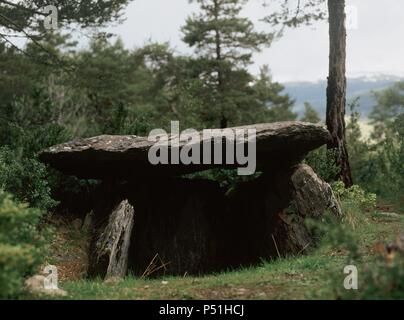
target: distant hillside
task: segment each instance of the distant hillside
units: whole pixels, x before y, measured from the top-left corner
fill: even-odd
[[[363,118],[367,118],[374,106],[375,102],[372,91],[382,90],[390,86],[396,82],[404,80],[401,78],[393,76],[379,76],[372,78],[364,77],[348,79],[347,97],[348,103],[357,97],[359,97],[359,108],[358,110]],[[295,110],[300,116],[304,111],[304,102],[309,102],[319,113],[325,119],[326,97],[326,89],[327,85],[326,81],[320,81],[318,82],[296,82],[284,83],[285,88],[284,92],[288,93],[292,98],[296,100]]]

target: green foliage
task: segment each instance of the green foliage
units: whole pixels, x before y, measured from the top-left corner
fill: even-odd
[[[16,203],[10,195],[0,190],[0,299],[9,298],[16,298],[23,290],[24,278],[34,273],[41,262],[41,257],[46,247],[44,235],[37,227],[43,214],[41,210],[29,208],[25,205]]]
[[[317,174],[318,174],[320,178],[327,182],[333,182],[340,171],[338,166],[335,163],[335,159],[336,151],[331,149],[332,150],[325,148],[327,147],[323,147],[311,152],[305,159],[305,163],[312,167]]]
[[[268,23],[275,28],[280,28],[280,34],[285,27],[294,28],[304,25],[310,25],[318,21],[325,20],[327,17],[326,0],[313,0],[309,1],[291,0],[272,0],[268,4],[271,14],[264,18],[264,21]],[[272,3],[274,7],[270,7]]]
[[[195,47],[199,55],[208,59],[214,60],[218,59],[217,64],[213,66],[219,69],[224,67],[224,62],[227,61],[234,65],[245,65],[251,63],[252,53],[255,51],[259,51],[262,46],[270,44],[273,39],[273,35],[255,31],[253,23],[249,19],[241,17],[240,14],[247,2],[246,0],[223,0],[219,1],[211,0],[196,0],[200,7],[200,13],[193,15],[187,19],[186,24],[182,29],[184,36],[183,40],[191,47]],[[215,52],[214,57],[211,52]]]
[[[38,30],[42,25],[44,18],[42,14],[39,14],[47,4],[53,4],[57,6],[58,10],[58,23],[66,26],[71,23],[75,23],[82,27],[87,27],[102,26],[109,22],[118,21],[122,15],[122,11],[128,4],[131,0],[119,0],[107,1],[97,0],[89,2],[85,0],[75,1],[66,1],[62,0],[54,1],[32,0],[27,0],[17,4],[10,1],[6,4],[3,3],[0,9],[0,14],[7,18],[0,19],[0,25],[10,33],[14,34],[23,30],[27,33],[32,33],[32,30]]]
[[[0,120],[1,125],[0,134],[0,142],[16,150],[19,149],[21,155],[27,156],[31,156],[46,148],[67,138],[68,136],[63,127],[57,124],[56,120],[57,114],[57,110],[48,94],[42,89],[34,89],[32,93],[14,101],[11,105],[5,107],[3,116]]]
[[[376,93],[377,103],[370,117],[373,128],[371,139],[367,141],[363,138],[359,122],[361,117],[356,110],[357,106],[357,100],[350,104],[351,113],[346,132],[351,165],[354,181],[367,191],[375,193],[384,200],[392,202],[400,207],[404,207],[404,200],[401,195],[404,184],[404,168],[403,163],[404,155],[403,151],[404,129],[404,117],[402,113],[402,92],[398,89],[403,85],[399,83],[391,88]]]
[[[51,189],[47,180],[49,175],[44,165],[37,160],[37,153],[50,146],[61,142],[67,139],[66,131],[54,121],[57,111],[49,96],[42,90],[36,90],[29,96],[25,96],[17,100],[9,106],[5,107],[5,112],[0,122],[2,125],[0,131],[0,142],[2,146],[0,150],[0,187],[14,195],[19,201],[29,203],[31,206],[43,209],[49,209],[55,206],[56,202],[51,199]]]
[[[28,93],[34,84],[35,80],[33,64],[16,50],[17,49],[7,47],[4,42],[0,42],[0,69],[8,72],[3,72],[0,78],[0,108],[11,103],[14,100],[15,96],[22,96]]]
[[[297,116],[293,111],[295,101],[287,94],[281,94],[285,87],[277,82],[273,82],[272,79],[269,68],[266,64],[260,69],[260,73],[253,87],[256,97],[256,101],[258,101],[258,106],[265,106],[266,108],[257,110],[261,112],[261,113],[257,119],[251,119],[254,120],[258,120],[266,122],[289,121],[296,120]]]
[[[360,222],[355,224],[347,223],[334,223],[323,225],[323,229],[324,241],[330,245],[335,250],[343,250],[346,252],[344,261],[344,265],[353,265],[357,267],[358,271],[358,290],[346,290],[342,284],[344,279],[347,275],[342,273],[342,268],[330,270],[329,277],[331,280],[330,284],[333,289],[333,298],[350,300],[355,299],[361,300],[388,299],[403,299],[404,285],[404,253],[396,248],[388,248],[387,244],[372,242],[368,242],[368,247],[378,254],[369,258],[364,250],[360,245],[365,239],[365,232],[369,232],[372,223],[364,217],[362,209],[359,209],[358,213],[361,212]],[[346,215],[346,210],[351,208],[352,202],[347,201],[344,207],[344,215]],[[391,233],[391,229],[386,231]],[[381,237],[380,234],[376,239]],[[382,236],[384,240],[386,236]],[[391,223],[397,223],[397,221]]]
[[[47,179],[47,173],[44,165],[34,158],[19,157],[19,155],[7,148],[0,148],[0,188],[14,194],[19,201],[29,203],[31,206],[43,209],[49,209],[55,206],[56,202],[50,196],[51,191]]]
[[[98,112],[108,111],[108,108],[114,103],[123,103],[128,101],[132,98],[133,91],[130,90],[131,83],[130,78],[132,74],[131,70],[134,66],[130,59],[130,53],[124,47],[123,42],[119,39],[111,44],[108,38],[102,37],[97,37],[91,41],[89,50],[84,50],[76,54],[76,64],[80,66],[75,75],[75,80],[79,83],[81,88],[85,90],[89,96],[91,103],[100,105]]]
[[[342,181],[338,181],[331,184],[335,195],[340,199],[344,201],[347,201],[351,203],[355,203],[363,210],[374,210],[376,207],[376,201],[377,199],[376,194],[368,193],[359,186],[355,185],[347,189]]]
[[[372,138],[377,141],[382,140],[385,136],[390,134],[395,120],[399,115],[403,114],[404,110],[404,82],[399,82],[389,88],[378,92],[374,92],[374,96],[376,99],[377,103],[370,115],[371,123],[374,127]]]
[[[402,192],[404,185],[404,115],[400,115],[393,123],[391,127],[391,133],[387,134],[383,142],[378,144],[376,154],[373,159],[378,168],[377,172],[373,171],[375,175],[373,184],[370,186],[381,193],[389,199],[390,199],[403,194]],[[402,206],[404,199],[401,197],[399,200]]]
[[[368,142],[364,139],[361,131],[360,122],[360,114],[357,110],[359,101],[359,99],[356,99],[349,104],[350,112],[350,118],[347,123],[346,130],[346,137],[350,163],[353,179],[359,183],[362,183],[363,177],[368,174],[367,169],[370,160],[371,154],[371,149]]]
[[[392,264],[387,264],[385,260],[381,256],[375,261],[363,267],[362,271],[359,275],[359,290],[355,292],[351,292],[345,291],[340,294],[343,299],[376,300],[400,300],[404,299],[404,254],[398,252]]]

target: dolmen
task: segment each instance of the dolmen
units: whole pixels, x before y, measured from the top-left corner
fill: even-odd
[[[208,140],[206,132],[192,132],[182,135],[172,133],[163,138],[163,134],[150,137],[106,135],[74,141],[51,147],[40,154],[41,161],[67,175],[100,181],[89,196],[91,200],[85,220],[92,233],[89,256],[89,276],[99,276],[105,278],[123,277],[129,273],[141,276],[201,274],[256,264],[261,261],[305,253],[315,244],[313,237],[306,225],[307,219],[319,219],[327,212],[337,216],[341,215],[340,205],[335,198],[329,185],[320,179],[310,166],[301,163],[308,153],[326,144],[330,139],[330,134],[322,125],[297,122],[279,122],[262,124],[226,129],[221,138]],[[249,165],[255,169],[254,174],[229,187],[194,174],[211,169],[239,170]],[[236,154],[238,150],[241,158],[251,151],[251,163],[232,161],[220,161],[232,154],[229,150]],[[231,132],[255,133],[242,139],[231,137]],[[220,160],[214,152],[224,151]],[[164,162],[164,155],[169,157],[168,162]]]

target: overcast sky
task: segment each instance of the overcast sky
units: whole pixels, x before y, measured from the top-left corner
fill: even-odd
[[[347,5],[357,9],[357,28],[351,28],[348,32],[348,76],[352,77],[377,74],[388,74],[404,76],[404,0],[347,0]],[[251,68],[255,74],[261,65],[268,64],[271,68],[274,80],[282,82],[291,81],[313,81],[326,78],[328,66],[328,28],[326,23],[320,23],[312,27],[304,27],[287,31],[283,37],[275,42],[272,46],[254,57],[254,64]],[[180,28],[184,23],[187,16],[197,9],[196,4],[189,4],[187,0],[136,0],[126,9],[126,20],[123,24],[108,30],[117,34],[123,39],[126,46],[130,49],[145,44],[149,39],[161,42],[169,42],[180,53],[192,53],[182,42]],[[271,12],[266,8],[262,7],[263,0],[250,0],[249,4],[243,14],[251,19],[256,25],[258,30],[271,30],[269,26],[258,21]]]

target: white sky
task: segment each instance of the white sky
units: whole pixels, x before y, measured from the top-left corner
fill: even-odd
[[[358,14],[358,28],[348,30],[348,77],[378,74],[388,74],[400,76],[404,76],[404,0],[347,0],[347,6],[356,6]],[[254,64],[251,68],[255,74],[258,70],[260,65],[266,64],[270,66],[275,80],[280,82],[293,81],[313,81],[326,78],[328,66],[328,27],[326,23],[320,23],[313,27],[303,27],[287,31],[284,36],[270,47],[254,57]],[[185,53],[193,52],[181,41],[180,27],[185,23],[186,17],[196,10],[197,6],[193,4],[189,4],[187,0],[134,0],[126,10],[126,20],[123,24],[108,30],[117,34],[121,37],[128,48],[144,45],[149,39],[161,42],[169,42],[178,52]],[[255,22],[258,30],[271,30],[268,25],[258,21],[270,12],[268,8],[261,7],[264,0],[250,0],[249,4],[243,14]]]

